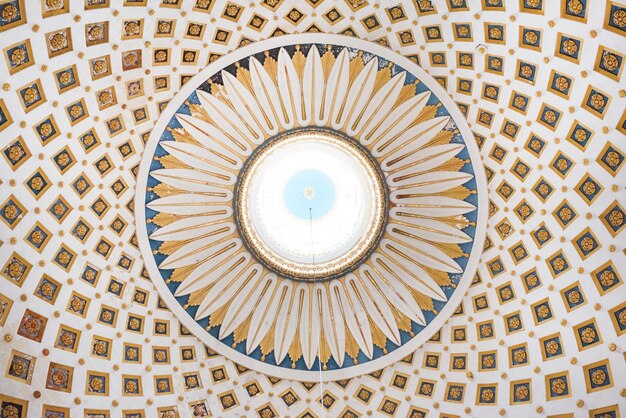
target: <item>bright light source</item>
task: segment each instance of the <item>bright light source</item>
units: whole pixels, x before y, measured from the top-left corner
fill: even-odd
[[[359,146],[348,139],[322,130],[307,130],[294,133],[271,143],[254,157],[239,188],[243,233],[260,251],[284,266],[295,266],[302,270],[314,270],[317,266],[330,268],[335,264],[344,268],[360,259],[363,246],[376,242],[376,236],[384,216],[385,198],[382,182],[371,161]]]

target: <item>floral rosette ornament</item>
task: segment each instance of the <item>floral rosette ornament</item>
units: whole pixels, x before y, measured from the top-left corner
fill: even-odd
[[[389,50],[366,41],[334,35],[304,34],[270,39],[249,45],[219,59],[189,81],[162,114],[149,139],[139,173],[136,199],[138,238],[148,271],[165,302],[184,325],[210,347],[243,366],[278,377],[303,380],[334,380],[371,372],[401,359],[429,339],[455,310],[474,276],[484,240],[487,214],[486,182],[476,143],[462,115],[441,87],[417,65]]]

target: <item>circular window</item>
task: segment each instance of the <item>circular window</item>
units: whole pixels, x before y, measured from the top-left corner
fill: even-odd
[[[338,277],[357,267],[377,244],[383,231],[387,212],[386,186],[382,174],[368,152],[356,142],[335,132],[318,128],[294,130],[272,139],[258,148],[254,155],[249,158],[240,174],[234,200],[237,224],[241,235],[250,251],[269,268],[282,276],[298,280],[327,280]]]

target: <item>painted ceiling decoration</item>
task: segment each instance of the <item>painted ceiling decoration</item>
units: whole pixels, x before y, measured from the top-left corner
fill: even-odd
[[[626,6],[622,0],[396,0],[258,0],[0,0],[0,358],[0,411],[2,417],[395,417],[621,417],[626,413],[626,311],[624,215],[626,204],[626,93],[623,79]]]
[[[340,379],[370,372],[406,356],[431,337],[452,313],[474,276],[483,244],[487,214],[486,181],[480,168],[478,179],[472,164],[481,165],[478,149],[473,142],[466,146],[461,131],[472,137],[463,117],[435,80],[406,58],[392,54],[381,46],[341,36],[308,34],[280,37],[250,45],[224,57],[189,81],[164,112],[146,145],[137,185],[138,238],[149,273],[163,298],[185,326],[209,346],[244,366],[283,378],[305,380]],[[286,182],[311,170],[327,173],[338,201],[355,189],[358,196],[345,203],[337,202],[309,222],[281,209],[281,178]],[[343,190],[343,183],[352,176],[359,177]],[[347,167],[345,174],[332,167]],[[311,237],[320,243],[311,248]]]

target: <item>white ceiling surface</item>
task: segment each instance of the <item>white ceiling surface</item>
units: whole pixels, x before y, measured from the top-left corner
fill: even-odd
[[[4,265],[15,251],[33,266],[21,287],[2,278],[0,293],[15,302],[1,331],[5,338],[0,344],[0,367],[6,370],[12,349],[37,357],[31,384],[0,377],[0,393],[29,401],[29,416],[39,416],[43,404],[70,407],[74,416],[82,416],[84,408],[111,410],[111,416],[120,416],[122,410],[145,409],[147,416],[156,416],[157,408],[175,406],[181,417],[191,416],[189,402],[206,399],[213,416],[252,416],[268,401],[279,416],[298,416],[309,408],[318,416],[339,416],[347,406],[360,414],[381,415],[377,410],[387,396],[399,403],[395,416],[406,416],[413,405],[429,411],[430,417],[444,413],[462,416],[528,416],[570,413],[585,418],[592,409],[618,404],[625,414],[625,336],[618,336],[608,311],[625,301],[625,285],[601,295],[589,273],[610,260],[618,267],[626,265],[624,232],[613,237],[599,217],[616,200],[626,206],[624,170],[614,177],[595,161],[608,141],[625,150],[624,134],[616,130],[625,108],[624,84],[593,70],[599,46],[623,51],[624,37],[603,28],[605,17],[603,1],[589,7],[587,24],[560,18],[561,2],[546,2],[544,15],[520,12],[518,2],[507,2],[507,11],[483,11],[480,1],[470,1],[470,11],[449,12],[444,1],[435,2],[439,13],[418,16],[413,2],[401,1],[408,19],[391,24],[383,8],[393,5],[377,1],[353,12],[345,2],[322,1],[315,8],[305,1],[284,2],[274,11],[257,3],[242,3],[243,11],[238,23],[221,17],[226,2],[217,0],[210,14],[193,11],[194,1],[184,1],[180,8],[165,8],[151,0],[146,7],[124,7],[121,1],[112,0],[110,8],[83,11],[83,2],[71,2],[70,13],[42,18],[39,2],[27,2],[27,24],[0,33],[2,47],[30,37],[36,64],[9,76],[7,65],[0,65],[4,88],[0,95],[14,121],[0,136],[2,150],[21,135],[33,156],[16,170],[0,158],[0,201],[12,194],[28,211],[13,230],[0,222],[0,265]],[[376,40],[387,35],[391,48],[405,55],[419,55],[421,65],[433,76],[447,77],[448,91],[457,102],[468,104],[470,127],[486,139],[482,152],[485,164],[495,172],[490,182],[490,198],[499,209],[491,218],[488,233],[494,245],[484,254],[479,270],[483,282],[471,287],[463,303],[464,314],[453,316],[441,330],[441,342],[429,342],[419,349],[410,363],[400,362],[384,369],[379,378],[366,375],[350,380],[345,388],[327,381],[322,387],[337,400],[328,411],[318,404],[319,386],[309,391],[299,383],[285,380],[275,383],[257,372],[238,373],[233,362],[221,356],[206,357],[203,346],[192,336],[180,336],[178,320],[167,310],[158,308],[156,288],[142,275],[140,252],[130,243],[134,230],[134,214],[125,206],[134,196],[132,168],[140,161],[143,144],[139,134],[148,131],[158,118],[158,104],[172,98],[180,87],[179,74],[194,74],[205,66],[210,54],[225,54],[237,47],[242,36],[252,40],[267,39],[277,26],[290,33],[306,30],[313,22],[324,32],[337,33],[349,26],[363,39]],[[614,387],[588,394],[582,367],[605,358],[610,362]],[[71,393],[46,389],[46,375],[50,361],[75,367]],[[41,343],[19,336],[16,331],[27,308],[49,319]],[[554,56],[558,32],[584,38],[580,65]],[[73,51],[48,59],[44,34],[71,26]],[[18,98],[18,88],[39,78],[48,101],[26,114]],[[613,96],[603,120],[580,106],[590,85]],[[603,343],[585,350],[579,350],[573,326],[595,318]],[[569,371],[571,397],[546,400],[545,375]],[[585,260],[579,256],[571,241],[588,226],[603,247]],[[81,86],[59,94],[54,82],[53,71],[76,64]],[[569,101],[546,90],[552,69],[575,78]],[[53,113],[62,135],[43,146],[31,126]],[[565,139],[575,118],[596,133],[584,152]],[[44,303],[33,294],[44,272],[62,284],[55,303]],[[53,347],[61,324],[82,331],[76,353]],[[510,405],[510,381],[532,378],[532,403]],[[86,395],[86,377],[90,370],[109,374],[109,396]],[[600,197],[588,205],[574,189],[587,172],[604,188]],[[519,48],[518,35],[521,25],[544,30],[541,51]],[[85,24],[109,21],[109,42],[85,47]],[[24,240],[35,222],[40,222],[54,235],[40,254]],[[560,291],[578,280],[588,303],[568,313]],[[544,362],[539,339],[558,332],[566,355]],[[37,200],[23,183],[40,167],[52,186]],[[555,132],[536,122],[543,102],[564,112]],[[484,42],[483,23],[496,21],[507,25],[505,45]],[[87,60],[110,54],[112,75],[92,81]],[[534,86],[514,78],[517,58],[540,66]],[[498,383],[497,405],[476,406],[477,384]],[[562,248],[572,268],[555,279],[544,261]],[[90,116],[72,127],[63,108],[84,97]],[[555,319],[535,327],[530,306],[547,297]],[[508,347],[528,343],[529,365],[508,369]],[[121,396],[123,374],[142,376],[144,394],[140,397]],[[564,230],[552,213],[565,198],[580,216]],[[113,339],[110,361],[90,356],[93,335]],[[143,39],[121,40],[123,19],[143,18]],[[91,299],[85,319],[65,309],[73,291]],[[121,52],[141,48],[144,62],[140,69],[122,71]],[[559,150],[576,163],[564,179],[548,166]],[[52,161],[52,157],[66,145],[78,162],[62,174]],[[46,210],[61,194],[74,209],[59,223]],[[156,20],[166,18],[177,19],[175,38],[153,37]],[[526,116],[507,108],[513,89],[532,98]],[[544,285],[527,295],[519,276],[535,266]],[[483,72],[485,53],[505,57],[504,76]],[[124,342],[144,345],[142,364],[122,362]],[[497,350],[498,370],[478,372],[478,352]],[[103,143],[87,154],[76,139],[93,126]],[[523,148],[531,131],[548,141],[540,159]],[[542,175],[558,190],[543,203],[531,189]],[[525,330],[507,336],[503,316],[520,310]],[[68,272],[52,262],[62,244],[77,254]],[[71,230],[80,216],[96,230],[83,244],[72,235]],[[119,309],[117,324],[114,328],[96,322],[102,304]],[[472,23],[473,42],[455,42],[451,23]],[[540,250],[529,235],[544,221],[554,238]],[[71,184],[83,171],[95,186],[82,199],[71,189]],[[155,396],[154,375],[172,375],[174,393]],[[185,39],[183,34],[188,22],[208,22],[203,40]],[[118,103],[100,111],[95,92],[113,86]],[[445,41],[425,44],[421,27],[440,23]],[[78,279],[87,262],[103,271],[95,288]],[[446,382],[466,384],[463,403],[446,401]],[[125,119],[125,132],[110,138],[104,122],[119,114]],[[515,142],[498,133],[505,117],[522,126]],[[198,371],[204,388],[191,391],[184,390],[182,373]],[[510,280],[517,298],[501,306],[495,289]],[[512,211],[525,198],[537,213],[524,224]],[[153,346],[169,346],[171,364],[151,364]],[[475,70],[456,68],[456,51],[474,52]],[[142,334],[125,330],[128,313],[146,316]],[[475,324],[493,319],[495,338],[479,341]],[[152,65],[151,54],[159,47],[172,48],[169,65]],[[482,82],[500,86],[499,104],[481,98]],[[127,100],[125,83],[143,78],[144,95]],[[533,169],[523,182],[509,171],[518,157]],[[516,266],[508,250],[522,240],[530,256]],[[467,353],[468,371],[450,371],[450,355]],[[415,395],[420,379],[437,380],[433,397]],[[100,196],[112,206],[100,220],[88,207]],[[486,262],[500,256],[507,272],[491,279]],[[102,177],[92,165],[106,153],[115,167]],[[473,96],[458,94],[456,87],[458,77],[474,80]],[[447,54],[447,66],[431,67],[427,53],[444,50]],[[239,405],[224,412],[218,396],[233,390]],[[269,19],[260,33],[245,26],[255,12]],[[395,33],[412,28],[417,44],[401,47]],[[480,108],[495,114],[492,130],[475,122]],[[516,232],[501,240],[494,227],[507,217]],[[517,190],[507,203],[495,191],[503,179]],[[127,284],[121,298],[106,291],[111,276]],[[181,65],[181,52],[186,48],[200,51],[196,65]],[[195,346],[197,361],[180,363],[180,346]],[[102,236],[115,245],[107,259],[94,251]],[[488,298],[490,309],[475,313],[471,298],[484,293]],[[152,77],[169,74],[171,89],[155,92]],[[232,31],[229,42],[222,46],[212,41],[216,27]],[[368,33],[360,21],[373,13],[381,22],[381,28]],[[136,125],[130,110],[146,106],[151,120]],[[467,325],[467,342],[451,343],[452,328]],[[146,307],[131,301],[136,286],[150,292]],[[440,353],[439,370],[423,368],[425,354]],[[153,323],[158,320],[169,320],[169,336],[153,335]],[[230,379],[213,384],[209,369],[224,367]],[[284,17],[295,6],[307,16],[295,26]],[[264,394],[250,398],[243,385],[256,379]],[[490,157],[494,143],[509,151],[501,164]],[[120,177],[130,187],[118,198],[109,187]],[[116,148],[129,139],[136,152],[124,160]],[[322,16],[334,7],[346,17],[333,25]],[[391,386],[395,372],[409,376],[405,390]],[[368,404],[355,398],[361,384],[374,392]],[[109,226],[118,215],[129,226],[118,236]],[[123,253],[135,260],[130,272],[115,264]],[[289,389],[300,399],[289,408],[279,396]]]

